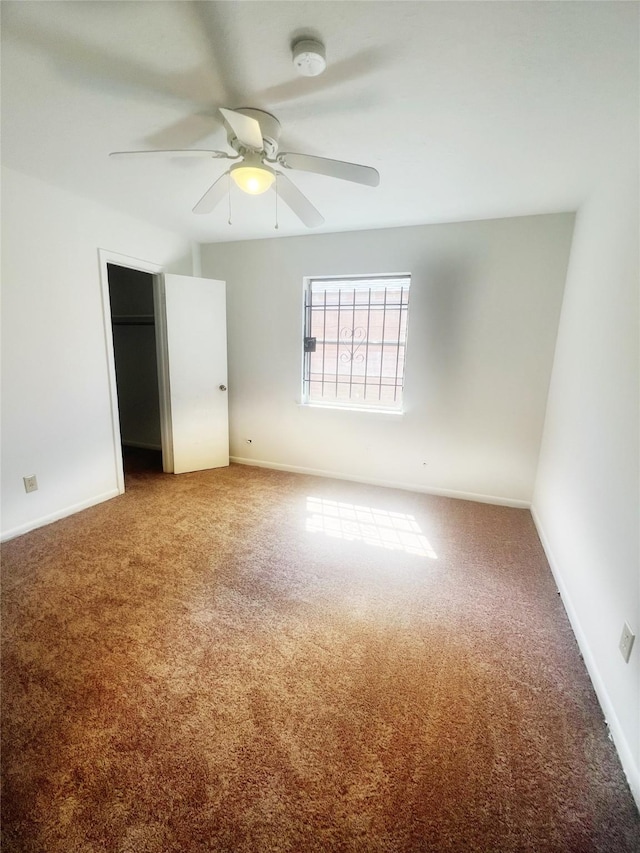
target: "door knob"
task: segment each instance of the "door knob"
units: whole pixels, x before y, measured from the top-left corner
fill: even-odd
[[[227,389],[227,388],[224,384],[220,384],[219,386],[219,390],[224,391],[228,390]]]

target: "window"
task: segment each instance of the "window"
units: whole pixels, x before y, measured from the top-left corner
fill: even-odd
[[[304,307],[304,346],[303,399],[306,404],[398,411],[402,409],[410,277],[406,275],[393,276],[327,278],[313,278],[306,281]]]

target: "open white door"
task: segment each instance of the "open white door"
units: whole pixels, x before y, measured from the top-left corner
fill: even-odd
[[[225,466],[229,464],[226,313],[226,285],[224,281],[164,274],[165,327],[166,349],[168,360],[168,387],[170,427],[174,474]]]

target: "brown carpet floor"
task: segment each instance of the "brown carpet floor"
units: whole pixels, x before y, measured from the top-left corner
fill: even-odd
[[[176,477],[133,464],[125,495],[7,543],[2,548],[3,606],[3,851],[162,853],[169,851],[422,851],[468,853],[638,851],[640,821],[528,512],[241,466]]]

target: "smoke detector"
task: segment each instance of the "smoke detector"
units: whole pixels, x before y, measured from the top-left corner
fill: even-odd
[[[304,39],[294,43],[292,50],[292,57],[294,66],[298,74],[302,76],[312,77],[320,75],[326,69],[325,49],[323,44],[317,40],[309,39]]]

